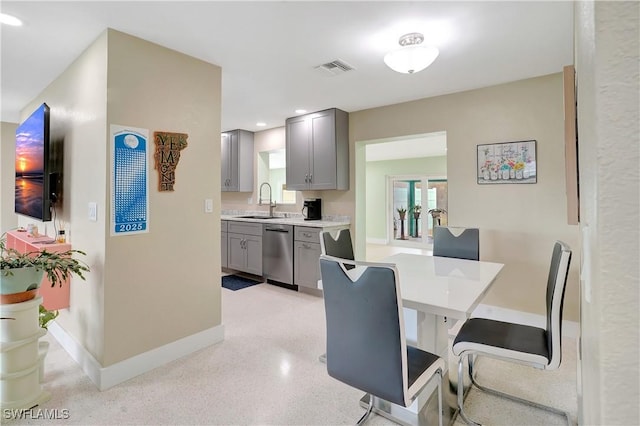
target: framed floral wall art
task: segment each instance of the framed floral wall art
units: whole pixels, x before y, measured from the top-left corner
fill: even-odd
[[[477,145],[477,184],[506,184],[537,183],[536,153],[536,140]]]

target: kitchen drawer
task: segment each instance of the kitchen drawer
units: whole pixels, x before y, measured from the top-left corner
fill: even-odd
[[[221,220],[221,232],[227,232],[228,230],[228,222],[224,220]]]
[[[299,241],[314,243],[320,243],[319,235],[322,230],[321,228],[317,228],[300,226],[295,226],[295,235],[294,240]]]
[[[256,223],[242,222],[228,221],[228,232],[231,233],[243,234],[247,235],[262,236],[262,224]]]
[[[318,288],[317,284],[320,277],[319,260],[321,253],[321,248],[319,243],[313,243],[297,241],[294,243],[295,250],[294,284],[300,286],[316,289]]]

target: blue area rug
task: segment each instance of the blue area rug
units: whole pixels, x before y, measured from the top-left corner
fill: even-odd
[[[245,278],[240,276],[234,275],[222,276],[222,287],[230,290],[234,291],[246,288],[261,283],[261,282]]]

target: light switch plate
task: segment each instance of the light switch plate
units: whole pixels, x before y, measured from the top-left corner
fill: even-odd
[[[95,202],[89,202],[88,207],[88,212],[89,220],[95,222],[97,222],[97,203]]]
[[[211,199],[205,199],[205,213],[212,213],[213,211],[213,200]]]

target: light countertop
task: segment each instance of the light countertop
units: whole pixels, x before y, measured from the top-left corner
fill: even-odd
[[[280,224],[311,227],[324,228],[345,227],[350,225],[350,221],[342,219],[334,220],[306,220],[302,217],[284,217],[276,216],[276,218],[269,219],[249,218],[238,217],[247,215],[252,213],[246,214],[222,214],[220,218],[223,220],[227,220],[247,222],[270,224]]]

